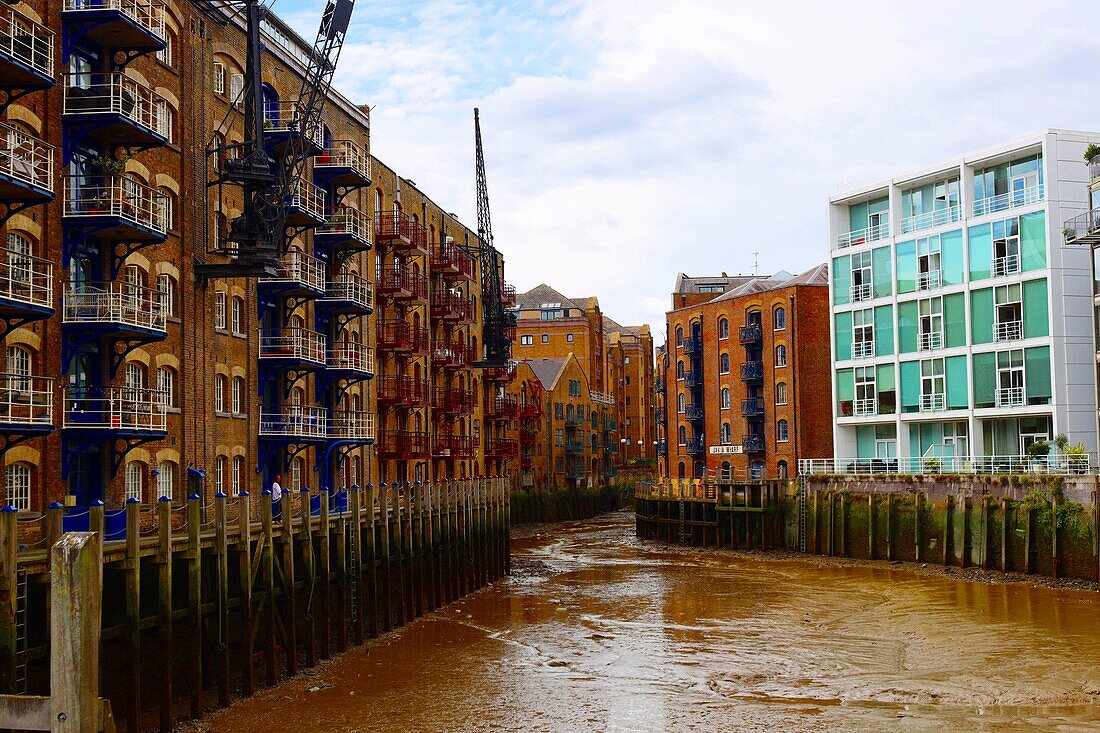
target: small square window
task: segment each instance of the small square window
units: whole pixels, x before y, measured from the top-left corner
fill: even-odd
[[[541,339],[541,343],[544,344],[548,344],[549,338],[548,334],[542,334]]]
[[[566,339],[567,343],[573,343],[574,341],[574,336],[571,332],[566,335]]]
[[[528,346],[533,344],[533,336],[529,335],[521,336],[521,345]]]

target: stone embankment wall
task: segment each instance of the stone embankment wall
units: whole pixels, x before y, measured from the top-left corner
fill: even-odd
[[[510,502],[512,524],[567,521],[591,518],[603,513],[614,511],[620,508],[622,488],[618,486],[596,488],[552,489],[537,491],[513,491]],[[628,487],[632,493],[634,487]]]

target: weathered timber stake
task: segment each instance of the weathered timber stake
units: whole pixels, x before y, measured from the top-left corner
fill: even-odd
[[[60,733],[98,733],[101,729],[101,705],[98,693],[102,591],[101,560],[101,534],[97,532],[65,534],[50,551],[51,592],[51,632],[54,660],[50,667],[50,712],[51,730]]]

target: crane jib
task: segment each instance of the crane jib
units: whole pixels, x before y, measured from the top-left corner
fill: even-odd
[[[326,38],[331,39],[338,35],[345,34],[349,26],[355,0],[330,0],[324,13],[324,17],[327,21],[327,27],[324,32]]]

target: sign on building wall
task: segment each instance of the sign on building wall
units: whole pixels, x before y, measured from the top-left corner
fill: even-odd
[[[709,453],[712,455],[718,455],[739,454],[743,453],[741,445],[721,445],[717,446],[709,446]]]

